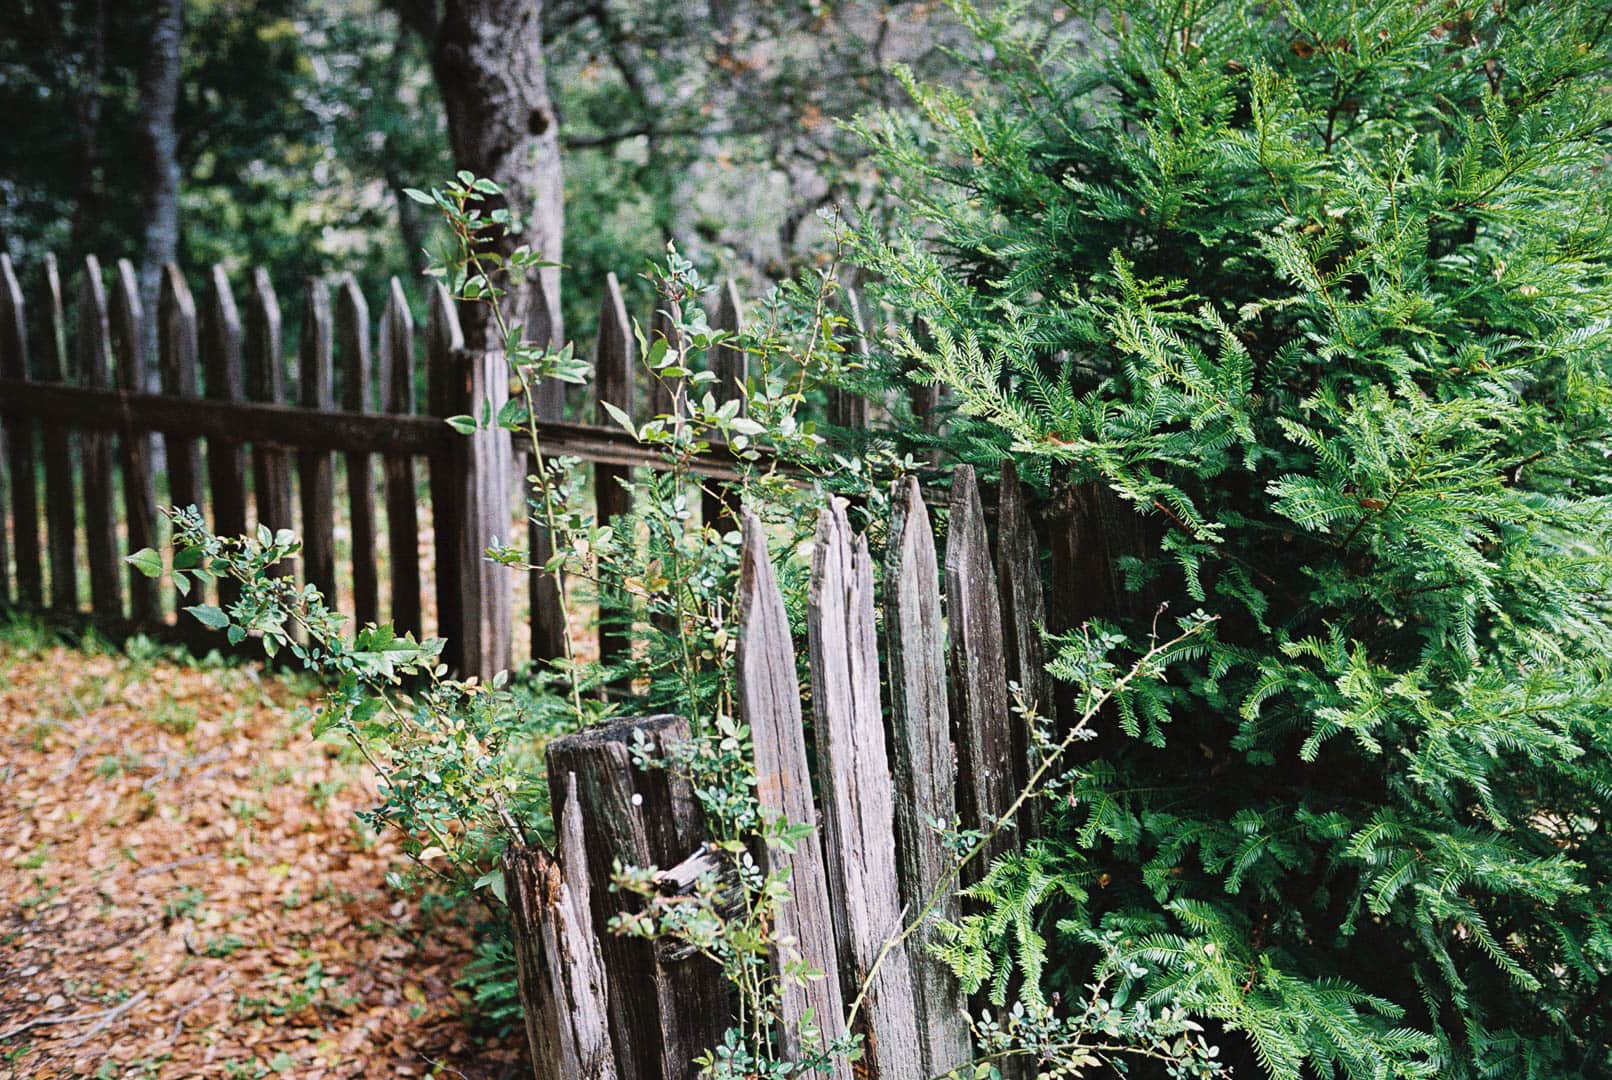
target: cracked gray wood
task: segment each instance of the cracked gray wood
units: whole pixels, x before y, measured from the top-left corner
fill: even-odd
[[[853,997],[866,982],[866,999],[859,1018],[870,1075],[888,1080],[925,1075],[910,957],[905,942],[886,948],[902,931],[902,913],[895,851],[888,841],[895,831],[891,780],[880,705],[878,644],[875,635],[873,571],[865,536],[853,539],[844,499],[835,499],[820,512],[814,545],[808,603],[808,629],[814,726],[823,809],[823,842],[831,881],[830,898],[839,954],[843,993]]]

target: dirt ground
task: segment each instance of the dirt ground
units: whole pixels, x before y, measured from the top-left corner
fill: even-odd
[[[159,656],[76,650],[9,632],[0,639],[0,1077],[501,1077],[519,1075],[519,1037],[484,1046],[466,1025],[466,992],[452,986],[471,948],[467,931],[420,901],[402,899],[384,880],[402,859],[390,841],[368,834],[353,817],[373,796],[372,780],[334,747],[311,742],[295,708],[309,699],[306,688],[247,666],[200,666]]]

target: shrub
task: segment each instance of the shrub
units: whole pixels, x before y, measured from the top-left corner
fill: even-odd
[[[1243,1068],[1269,1076],[1602,1077],[1612,1071],[1612,849],[1601,816],[1611,790],[1608,450],[1612,340],[1608,181],[1612,17],[1601,3],[1123,1],[1078,14],[1013,3],[989,16],[965,8],[986,56],[974,92],[911,85],[925,119],[873,118],[862,127],[910,190],[908,239],[886,244],[869,232],[859,254],[894,306],[916,310],[930,333],[898,335],[880,370],[945,383],[956,409],[948,445],[960,458],[989,465],[1011,453],[1044,490],[1118,499],[1141,523],[1098,539],[1121,552],[1126,588],[1107,621],[1145,641],[1163,603],[1216,616],[1214,641],[1151,710],[1113,716],[1099,756],[1074,769],[1049,805],[1045,837],[1000,865],[980,892],[988,913],[962,926],[957,964],[977,978],[1046,967],[1029,996],[1115,975],[1129,997],[1181,1007],[1239,1034]],[[1027,925],[1056,935],[1056,948],[1014,930]]]

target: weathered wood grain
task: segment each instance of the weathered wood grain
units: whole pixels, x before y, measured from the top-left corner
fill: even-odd
[[[999,598],[981,501],[973,467],[961,464],[953,475],[945,554],[946,610],[950,638],[949,665],[953,729],[958,758],[960,815],[964,828],[988,831],[996,827],[1015,798],[1013,718],[1006,683],[1006,665]],[[964,879],[978,878],[993,859],[1016,846],[1010,823],[987,844],[981,856],[968,870]]]
[[[391,581],[392,622],[399,633],[423,633],[419,555],[418,492],[414,460],[407,454],[388,454],[383,460],[384,486]],[[415,410],[415,358],[413,321],[401,284],[395,276],[390,283],[379,332],[378,353],[383,385],[383,413],[410,416]]]
[[[197,313],[192,295],[183,275],[176,265],[164,266],[159,297],[158,362],[162,393],[181,403],[200,398],[198,366],[199,342]],[[197,438],[167,433],[162,440],[167,469],[169,501],[180,509],[203,506],[201,448]],[[174,594],[175,610],[191,602],[176,589]]]
[[[575,775],[566,777],[564,810],[559,816],[559,849],[556,858],[539,847],[509,847],[502,858],[525,1027],[536,1080],[618,1080],[609,1029],[607,980],[591,910],[591,892],[584,849],[582,812],[575,794]]]
[[[155,548],[158,543],[157,511],[150,433],[127,425],[119,434],[128,551]],[[144,349],[145,333],[139,281],[133,264],[127,259],[118,260],[111,309],[111,327],[117,386],[126,391],[144,391],[146,380]],[[128,573],[130,618],[136,625],[150,626],[162,621],[160,582],[131,567]]]
[[[43,457],[48,560],[50,571],[50,607],[63,611],[78,610],[78,578],[76,561],[78,504],[76,493],[75,444],[72,425],[59,418],[55,422],[42,418],[41,446]],[[44,340],[36,344],[35,356],[42,382],[61,384],[69,382],[70,370],[61,281],[55,256],[48,253],[44,256],[42,317],[44,324]],[[13,391],[9,400],[20,403],[21,397]]]
[[[795,824],[817,827],[801,713],[801,696],[787,614],[767,550],[764,527],[752,512],[745,511],[739,589],[739,641],[736,662],[736,694],[741,720],[751,728],[755,757],[758,800],[765,814]],[[791,900],[783,905],[772,931],[779,939],[793,942],[793,949],[776,949],[773,958],[774,973],[781,977],[793,954],[828,976],[805,982],[785,981],[781,994],[781,1043],[787,1056],[798,1058],[802,1049],[797,1028],[809,1009],[825,1041],[844,1037],[844,1001],[836,974],[840,969],[820,835],[814,833],[797,844],[793,853],[771,848],[759,853],[770,870],[787,870]],[[851,1080],[850,1065],[837,1060],[829,1074],[839,1080]]]
[[[203,367],[207,397],[218,401],[239,402],[244,398],[242,327],[235,300],[223,267],[216,265],[211,270],[211,287],[204,322],[203,347]],[[225,536],[239,536],[247,530],[247,502],[245,476],[246,457],[242,438],[227,435],[208,439],[207,466],[215,533]],[[239,596],[239,589],[232,582],[221,580],[219,585],[220,604],[229,605]]]
[[[555,810],[562,817],[581,806],[594,922],[601,929],[617,916],[642,910],[642,899],[610,886],[617,868],[673,866],[702,846],[705,831],[690,784],[666,769],[637,767],[632,746],[641,741],[653,756],[663,757],[669,747],[690,737],[686,719],[664,715],[623,721],[553,740],[546,749],[551,791],[566,777],[575,777],[574,793]],[[620,1076],[640,1080],[692,1080],[695,1056],[718,1043],[730,1022],[728,991],[715,964],[697,955],[674,961],[650,940],[607,933],[601,943],[609,990],[611,1022]]]
[[[512,574],[485,558],[485,552],[495,540],[508,537],[513,451],[509,433],[496,425],[449,441],[440,465],[433,463],[433,492],[444,497],[445,518],[453,524],[446,553],[454,563],[450,579],[458,593],[453,610],[457,622],[442,611],[442,626],[458,628],[462,643],[453,653],[465,673],[489,676],[510,666],[513,616]],[[508,398],[508,372],[502,351],[463,349],[457,324],[436,313],[446,299],[433,301],[433,332],[429,358],[434,411],[438,416],[470,415],[479,417],[485,407],[495,418]]]
[[[297,455],[302,531],[302,562],[305,582],[318,588],[332,609],[338,608],[335,538],[335,461],[330,451],[303,447]],[[300,404],[305,408],[328,409],[334,408],[334,376],[331,303],[326,282],[312,275],[305,280],[304,314],[299,349]]]
[[[39,606],[44,600],[41,531],[37,477],[37,421],[31,416],[8,417],[5,425],[7,460],[9,467],[12,525],[12,556],[15,568],[16,599],[25,606]],[[32,377],[25,297],[9,256],[0,252],[0,374],[9,379],[28,380]]]
[[[634,339],[619,283],[615,275],[607,275],[595,354],[595,385],[598,402],[596,420],[600,425],[617,425],[604,406],[607,402],[629,417],[634,416],[633,385]],[[595,465],[594,478],[597,523],[604,527],[631,511],[630,494],[624,486],[629,481],[630,469],[618,465]],[[606,613],[599,630],[600,660],[607,665],[618,662],[630,653],[630,636],[614,614]],[[621,606],[622,597],[606,594],[601,597],[602,605]]]
[[[564,657],[566,653],[566,629],[561,575],[536,568],[528,574],[528,589],[531,653],[534,660],[541,661]],[[520,484],[528,519],[529,563],[540,568],[548,564],[554,553],[553,543],[538,502],[542,497],[541,482],[527,478],[539,476],[540,462],[535,448],[528,448],[525,477]],[[562,346],[550,317],[551,305],[541,278],[534,278],[531,300],[526,321],[527,340],[551,350]],[[534,415],[541,420],[563,420],[565,408],[565,385],[556,379],[537,379],[532,389]]]
[[[1003,461],[998,492],[997,530],[998,534],[997,571],[1007,665],[1010,680],[1017,683],[1026,705],[1038,716],[1050,718],[1053,713],[1051,679],[1046,670],[1047,659],[1042,636],[1046,615],[1038,543],[1030,517],[1025,494],[1012,459]],[[1021,718],[1014,725],[1015,788],[1022,789],[1033,770],[1033,741],[1028,723]],[[1038,828],[1035,803],[1027,803],[1020,817],[1020,828],[1032,836]]]
[[[871,1076],[889,1080],[927,1075],[919,1038],[920,1015],[906,943],[886,947],[902,933],[902,913],[896,856],[889,839],[894,835],[892,787],[879,694],[880,673],[875,628],[873,571],[865,537],[853,538],[844,500],[837,499],[821,511],[815,537],[808,601],[808,630],[813,713],[823,814],[822,837],[830,879],[830,898],[836,934],[843,993],[852,998],[867,984],[863,1009],[866,1061]]]
[[[933,822],[948,825],[957,818],[955,761],[948,708],[945,633],[939,587],[940,576],[931,523],[916,477],[899,479],[892,490],[884,580],[884,641],[891,691],[892,748],[896,834],[900,863],[901,898],[910,921],[933,899],[932,919],[956,923],[962,907],[948,884],[953,860]],[[939,1076],[972,1060],[966,998],[949,967],[925,948],[936,940],[933,925],[916,930],[909,942],[919,1009],[918,1031],[926,1062],[925,1076]]]
[[[464,501],[448,441],[443,442],[438,452],[429,458],[429,479],[436,561],[435,566],[437,599],[436,632],[446,638],[442,658],[451,670],[466,670],[467,655],[465,635],[443,635],[447,629],[465,627],[466,588],[461,579],[460,539],[464,531]],[[428,411],[435,418],[451,417],[461,411],[455,407],[466,392],[457,377],[455,357],[463,348],[464,340],[454,305],[446,290],[438,283],[429,288],[426,339]],[[447,426],[437,419],[436,423],[446,430]]]
[[[350,452],[344,457],[349,499],[354,608],[355,621],[361,625],[376,622],[379,617],[379,582],[376,539],[375,482],[372,458],[368,453]],[[343,376],[342,407],[352,413],[372,412],[371,385],[370,319],[368,305],[354,277],[350,274],[345,275],[338,289],[335,313],[335,336],[337,359]]]
[[[116,492],[116,437],[109,431],[88,428],[80,434],[83,453],[84,515],[92,610],[99,616],[120,620],[124,616],[121,582],[122,563],[117,527]],[[76,367],[84,383],[93,388],[108,388],[113,384],[108,305],[100,263],[92,254],[84,259],[77,304]]]
[[[249,400],[261,403],[286,403],[286,362],[282,340],[282,314],[272,282],[266,270],[258,267],[254,272],[245,317],[246,390]],[[291,453],[283,444],[267,441],[253,441],[251,452],[258,523],[275,531],[295,528]],[[293,570],[289,562],[281,562],[272,569],[276,574],[287,575]]]

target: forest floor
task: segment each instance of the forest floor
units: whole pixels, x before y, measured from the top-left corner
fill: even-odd
[[[484,1046],[469,1028],[466,992],[453,986],[472,947],[468,930],[431,898],[408,900],[385,884],[403,858],[391,842],[367,832],[353,814],[374,799],[373,778],[338,747],[311,741],[295,710],[311,698],[309,687],[248,665],[195,664],[149,648],[76,650],[10,629],[0,636],[0,1076],[265,1077],[441,1076],[485,1080],[513,1075],[520,1064],[519,1035]]]

